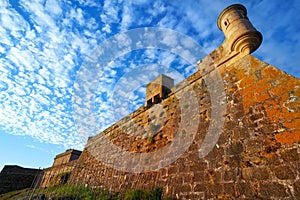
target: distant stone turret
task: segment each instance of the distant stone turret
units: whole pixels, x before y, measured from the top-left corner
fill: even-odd
[[[174,85],[174,80],[171,78],[163,74],[161,74],[146,86],[146,106],[148,106],[148,107],[154,104],[161,102],[162,99],[166,98],[171,91],[171,89]]]
[[[81,153],[82,152],[77,150],[71,149],[66,150],[64,153],[62,153],[57,155],[54,160],[53,166],[57,166],[61,165],[66,164],[74,160],[77,160],[79,157]]]
[[[253,26],[249,20],[247,16],[247,12],[246,8],[242,5],[238,4],[234,4],[224,9],[221,13],[218,18],[218,27],[223,31],[225,36],[228,41],[229,46],[232,51],[241,52],[247,54],[251,53],[257,49],[260,45],[262,41],[262,37],[261,33],[256,30]]]

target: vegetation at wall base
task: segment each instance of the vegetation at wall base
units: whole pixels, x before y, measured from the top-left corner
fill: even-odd
[[[93,189],[88,187],[65,184],[60,186],[51,187],[44,189],[37,189],[35,190],[31,189],[27,189],[15,191],[0,195],[0,200],[26,200],[30,199],[37,200],[47,199],[56,200],[171,200],[171,198],[163,198],[162,196],[163,192],[163,188],[157,188],[153,190],[132,189],[119,193],[112,193],[108,191],[101,189]]]

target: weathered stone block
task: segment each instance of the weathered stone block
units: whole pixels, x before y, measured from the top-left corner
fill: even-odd
[[[296,181],[293,185],[294,193],[294,197],[296,198],[300,198],[300,180]]]
[[[261,198],[267,199],[271,197],[275,197],[278,198],[283,197],[287,197],[288,195],[288,189],[283,185],[279,183],[269,182],[268,183],[264,183],[260,184],[259,194]]]
[[[283,150],[280,154],[283,160],[287,162],[291,162],[300,160],[300,156],[298,152],[298,149],[296,148],[292,148],[294,149],[289,149]]]
[[[251,184],[251,182],[247,182],[249,181],[245,182],[239,182],[237,185],[238,192],[238,196],[242,197],[242,199],[247,198],[253,199],[257,199],[258,198],[258,194],[256,190],[256,187]]]
[[[243,168],[242,171],[242,178],[245,180],[253,180],[251,181],[258,180],[265,180],[269,179],[269,172],[268,168],[264,167],[249,167],[247,168]]]
[[[293,180],[297,177],[295,177],[295,172],[288,166],[277,166],[279,167],[274,167],[271,169],[275,174],[278,179],[283,180]]]

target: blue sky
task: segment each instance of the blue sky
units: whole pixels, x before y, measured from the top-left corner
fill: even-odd
[[[83,127],[87,130],[92,127],[97,127],[97,131],[102,130],[123,116],[143,105],[145,94],[145,84],[158,74],[164,72],[175,78],[176,83],[195,72],[195,68],[178,56],[162,49],[149,49],[133,51],[114,60],[101,68],[101,74],[97,80],[93,106],[95,117],[94,121],[87,120],[83,114],[76,113],[76,107],[84,107],[85,100],[82,96],[75,98],[74,94],[76,90],[78,73],[86,60],[102,42],[118,34],[131,29],[147,27],[168,28],[188,36],[200,44],[203,48],[208,53],[220,45],[224,38],[223,33],[217,28],[216,21],[219,13],[226,7],[234,3],[242,3],[248,9],[248,16],[254,25],[263,34],[263,43],[254,55],[296,77],[300,78],[300,54],[299,50],[300,42],[300,2],[296,0],[277,1],[271,0],[249,1],[211,1],[207,0],[165,1],[117,1],[107,0],[103,1],[89,0],[9,0],[0,0],[0,138],[0,170],[6,164],[16,164],[26,167],[46,167],[51,166],[55,155],[64,151],[68,148],[82,149],[88,136],[96,133],[88,130],[83,136],[77,127]],[[134,91],[122,95],[128,106],[119,109],[119,105],[114,105],[112,99],[121,101],[115,91],[125,82],[130,82]],[[140,87],[134,87],[135,77],[132,72],[136,72],[142,80]],[[148,76],[143,77],[138,69],[143,69]],[[80,125],[74,116],[80,117]],[[167,68],[176,70],[163,71]]]

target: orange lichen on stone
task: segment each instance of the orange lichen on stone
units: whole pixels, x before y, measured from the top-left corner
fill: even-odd
[[[269,66],[263,69],[262,69],[261,73],[263,77],[268,77],[270,79],[277,79],[282,76],[283,72],[270,65]]]
[[[250,77],[244,76],[241,81],[240,83],[240,87],[243,88],[248,87],[252,85],[253,85],[254,88],[256,86],[254,85],[256,81],[256,80],[252,78],[254,77]]]
[[[254,96],[255,95],[254,91],[249,91],[243,95],[243,105],[245,114],[249,113],[249,107],[253,105],[254,105],[255,101]]]
[[[287,122],[283,123],[284,127],[291,129],[295,128],[299,128],[300,130],[300,118],[296,119],[294,119],[289,122]]]
[[[281,112],[278,105],[277,107],[276,105],[276,107],[268,109],[266,109],[267,116],[268,116],[273,123],[278,123],[279,121],[278,115],[279,116]]]
[[[290,145],[294,143],[299,143],[300,141],[300,130],[298,129],[299,130],[294,130],[292,131],[279,133],[275,135],[276,140],[282,144],[286,144]]]
[[[238,75],[237,80],[241,80],[238,83],[239,93],[241,94],[243,102],[244,114],[249,114],[251,106],[253,108],[258,104],[262,104],[267,118],[271,123],[280,124],[281,129],[276,136],[276,140],[282,144],[290,144],[300,142],[300,132],[299,134],[300,126],[300,80],[295,78],[272,66],[260,61],[253,57],[249,57],[249,59],[245,59],[243,64],[251,69],[241,69],[235,65],[231,66],[231,70],[234,69],[235,75]],[[243,75],[239,72],[244,72],[244,75]]]
[[[287,90],[293,91],[293,89],[300,85],[300,81],[297,79],[287,75],[285,75],[283,80],[282,81],[278,86],[274,87],[270,90],[270,93],[274,96],[279,96],[286,92]]]
[[[255,89],[255,93],[259,93],[257,94],[264,92],[266,92],[266,88],[267,89],[271,87],[270,83],[264,83],[266,84],[258,83],[257,82]]]
[[[268,92],[264,91],[266,92],[258,93],[256,93],[255,96],[255,101],[258,102],[263,102],[271,97]]]

